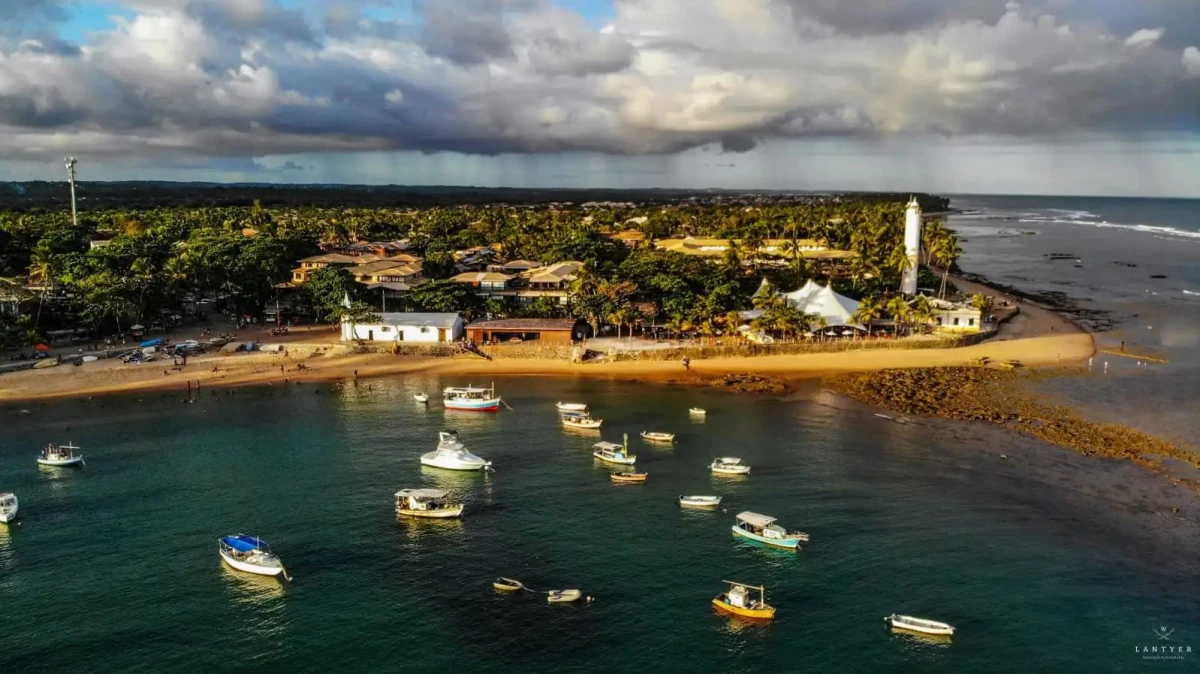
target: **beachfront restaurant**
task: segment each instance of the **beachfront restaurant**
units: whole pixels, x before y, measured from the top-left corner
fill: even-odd
[[[378,320],[363,322],[343,321],[342,326],[342,340],[347,341],[414,343],[445,343],[459,340],[463,334],[463,319],[456,313],[389,312],[377,314]]]
[[[480,344],[535,341],[566,344],[581,341],[592,336],[592,329],[584,320],[566,319],[499,319],[471,323],[466,328],[468,339]]]

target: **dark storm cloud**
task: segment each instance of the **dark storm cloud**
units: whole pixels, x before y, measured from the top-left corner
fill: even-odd
[[[240,35],[253,34],[262,34],[289,41],[315,43],[317,37],[302,13],[285,8],[276,0],[188,0],[185,11],[212,30],[228,32]]]

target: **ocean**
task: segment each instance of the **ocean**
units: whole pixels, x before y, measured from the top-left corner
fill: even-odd
[[[181,404],[178,391],[0,406],[0,489],[19,494],[23,516],[20,526],[0,527],[0,670],[25,673],[94,671],[585,672],[619,671],[1060,672],[1197,671],[1200,648],[1197,500],[1193,493],[1127,462],[1095,460],[987,425],[919,418],[902,425],[811,384],[783,398],[589,379],[507,378],[495,383],[513,411],[468,414],[414,404],[413,394],[467,381],[408,376],[358,382],[205,391],[195,404]],[[966,240],[963,268],[1030,291],[1061,291],[1104,324],[1101,343],[1156,350],[1172,362],[1148,367],[1122,357],[1052,382],[1044,389],[1105,417],[1195,438],[1195,308],[1182,291],[1199,287],[1194,221],[1160,213],[1124,218],[1125,201],[963,197],[951,222]],[[230,571],[218,560],[216,538],[236,531],[261,535],[278,551],[295,580],[283,583]],[[765,585],[779,615],[772,625],[752,625],[714,614],[709,603],[726,579]],[[392,494],[405,487],[445,488],[468,502],[462,522],[398,520]],[[732,538],[730,526],[743,509],[763,513],[813,537],[802,553],[767,549]],[[469,449],[495,462],[494,475],[465,475],[424,468],[417,461],[445,428],[456,429]],[[625,434],[650,477],[645,485],[614,486],[589,454],[592,443]],[[496,576],[514,577],[537,589],[576,587],[598,598],[588,606],[551,606],[536,595],[501,596],[490,585]],[[881,618],[894,612],[939,619],[959,628],[951,645],[890,633]],[[586,401],[605,422],[602,434],[564,431],[553,410],[558,400]],[[36,467],[36,453],[47,441],[81,444],[88,466],[68,471]],[[725,454],[741,456],[754,467],[748,479],[714,479],[706,464]],[[726,500],[717,512],[679,510],[674,499],[684,493],[720,493]],[[641,444],[641,430],[676,432],[674,448]],[[1167,646],[1193,649],[1176,661],[1147,650]],[[1073,253],[1082,264],[1045,258],[1051,253]],[[704,421],[688,417],[695,405],[710,410]],[[1175,227],[1181,235],[1136,227]]]

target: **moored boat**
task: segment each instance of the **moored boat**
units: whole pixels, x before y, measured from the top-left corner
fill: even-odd
[[[75,453],[80,447],[69,444],[56,446],[51,443],[41,452],[37,460],[38,464],[49,466],[62,467],[77,466],[84,465],[84,457]]]
[[[589,408],[587,404],[579,403],[566,403],[559,401],[561,402],[556,403],[556,409],[560,412],[587,412]]]
[[[675,435],[671,433],[658,432],[642,431],[640,435],[645,440],[649,442],[662,443],[674,443]]]
[[[562,590],[551,590],[547,592],[547,599],[548,603],[571,603],[579,600],[583,598],[582,592],[577,589],[566,589]]]
[[[595,419],[586,413],[563,413],[561,416],[561,423],[566,427],[584,429],[599,429],[603,423],[603,419]]]
[[[10,492],[0,493],[0,523],[8,523],[14,521],[17,516],[19,507],[18,500],[15,494]]]
[[[928,635],[948,637],[954,634],[956,628],[946,623],[903,615],[893,614],[884,618],[885,623],[891,628],[915,632]]]
[[[678,502],[681,507],[700,508],[715,508],[719,506],[723,497],[711,495],[682,495],[678,497]]]
[[[628,449],[628,436],[624,436],[624,444],[620,444],[602,441],[594,445],[593,456],[602,461],[614,464],[625,465],[633,465],[636,461],[636,455],[629,454]]]
[[[721,612],[735,615],[739,617],[757,620],[770,620],[774,618],[776,609],[765,602],[765,586],[756,586],[725,580],[731,586],[727,591],[720,594],[712,600],[713,607]],[[753,594],[754,590],[759,591],[757,600]]]
[[[450,499],[448,493],[442,490],[426,489],[404,489],[396,492],[396,510],[398,514],[415,517],[430,518],[456,518],[462,515],[464,508],[464,504]]]
[[[419,403],[428,403],[430,397],[426,393],[422,392],[414,394],[414,400]]]
[[[724,475],[744,475],[750,473],[750,466],[744,463],[741,458],[733,457],[719,457],[710,464],[710,469],[713,474]]]
[[[610,474],[610,480],[615,483],[645,483],[648,477],[648,473],[619,472]]]
[[[478,411],[498,411],[502,399],[495,395],[494,385],[488,388],[467,386],[463,387],[446,387],[443,392],[443,400],[445,408],[457,410]]]
[[[218,538],[218,549],[220,557],[230,566],[241,571],[260,575],[275,576],[282,574],[287,578],[284,568],[279,558],[265,541],[255,536],[244,534],[236,534]]]
[[[689,414],[693,416],[697,416],[701,417],[706,416],[706,410],[702,408],[694,408],[689,408]]]
[[[519,581],[514,579],[503,577],[499,577],[493,581],[493,588],[499,591],[510,592],[520,591],[526,589],[524,585]]]
[[[796,549],[801,542],[807,542],[809,538],[808,534],[801,532],[788,532],[782,526],[775,524],[776,518],[771,517],[748,511],[744,511],[736,516],[736,521],[732,528],[734,534],[765,544],[783,548]]]
[[[481,458],[468,451],[459,440],[455,431],[441,431],[439,435],[439,443],[436,450],[421,456],[420,461],[422,465],[450,470],[471,471],[490,469],[491,462]]]

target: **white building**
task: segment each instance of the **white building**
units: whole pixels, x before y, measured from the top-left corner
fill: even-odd
[[[932,299],[931,303],[934,310],[934,316],[930,324],[935,330],[955,332],[979,332],[982,328],[982,312],[967,303],[957,303],[939,299]]]
[[[378,314],[379,321],[352,323],[344,320],[342,324],[342,340],[347,341],[424,343],[442,343],[456,341],[462,338],[464,331],[464,322],[457,313],[418,313],[396,312]]]

